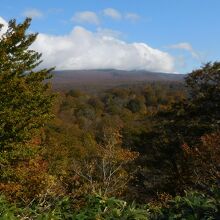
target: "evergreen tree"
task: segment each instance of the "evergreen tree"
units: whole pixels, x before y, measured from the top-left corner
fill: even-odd
[[[41,62],[41,54],[30,49],[30,47],[36,39],[37,34],[27,33],[29,27],[32,20],[28,18],[22,23],[18,25],[14,19],[9,22],[7,31],[0,38],[0,116],[0,150],[3,151],[6,147],[10,147],[15,144],[23,143],[31,139],[35,131],[39,130],[51,116],[51,108],[53,96],[49,91],[49,85],[46,80],[50,78],[52,69],[45,69],[39,70],[38,66]]]
[[[23,202],[28,202],[40,195],[44,195],[45,191],[51,183],[51,178],[47,172],[47,162],[40,156],[39,136],[41,129],[52,116],[51,109],[54,95],[50,91],[50,86],[48,81],[51,77],[50,73],[53,69],[41,69],[37,66],[41,63],[41,54],[30,49],[30,47],[36,39],[37,34],[29,34],[27,31],[31,23],[31,19],[27,18],[23,23],[17,24],[15,20],[11,20],[8,25],[7,31],[0,38],[0,193],[13,201],[21,197]]]

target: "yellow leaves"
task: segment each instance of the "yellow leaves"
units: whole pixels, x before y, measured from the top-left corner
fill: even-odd
[[[117,163],[122,161],[126,163],[132,161],[137,158],[139,154],[138,152],[134,152],[127,149],[123,148],[120,146],[122,141],[121,140],[122,137],[118,130],[114,131],[111,132],[114,132],[110,135],[109,136],[107,142],[104,146],[99,145],[98,149],[97,150],[97,154],[101,157],[111,160],[113,161],[111,162]]]
[[[192,177],[192,181],[197,183],[197,182],[206,184],[211,183],[211,184],[216,183],[216,180],[220,178],[218,167],[220,163],[220,133],[216,132],[211,134],[205,135],[201,137],[201,143],[198,144],[194,146],[188,146],[187,144],[183,144],[182,147],[185,158],[188,163],[188,167],[189,167],[188,171],[190,171]]]
[[[137,152],[133,152],[127,149],[124,149],[120,146],[121,142],[121,135],[117,130],[112,133],[108,133],[108,138],[105,143],[96,147],[96,151],[91,154],[87,155],[84,159],[80,160],[74,161],[73,162],[72,168],[78,178],[74,178],[71,180],[75,181],[75,191],[77,194],[84,193],[82,194],[91,193],[99,193],[102,195],[118,195],[122,194],[125,190],[128,182],[133,176],[126,171],[125,166],[136,158],[137,158],[138,154]],[[81,185],[78,185],[80,181]]]
[[[62,192],[61,188],[58,183],[57,178],[53,176],[48,173],[48,163],[39,156],[26,161],[22,161],[12,167],[11,172],[11,182],[10,179],[5,183],[3,182],[0,183],[0,189],[8,198],[12,200],[16,200],[22,198],[22,200],[28,202],[34,198],[36,199],[46,194],[48,195],[52,195]]]

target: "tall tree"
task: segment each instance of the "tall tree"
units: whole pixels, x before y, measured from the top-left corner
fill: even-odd
[[[35,198],[39,195],[43,195],[48,188],[46,187],[51,184],[50,177],[47,172],[47,163],[40,156],[36,142],[36,138],[38,133],[45,124],[52,116],[51,109],[54,95],[49,90],[49,84],[47,80],[51,78],[51,73],[52,69],[41,69],[37,66],[41,63],[41,54],[30,49],[30,47],[36,39],[37,34],[29,34],[27,31],[31,23],[31,19],[27,18],[23,23],[17,24],[15,20],[11,20],[8,25],[7,31],[0,37],[0,124],[0,192],[12,200],[22,197],[22,201],[29,201]]]
[[[35,131],[44,126],[45,122],[51,117],[51,111],[50,111],[52,103],[53,95],[49,93],[49,84],[44,81],[50,78],[52,69],[41,69],[40,71],[38,66],[41,62],[41,54],[30,49],[30,47],[36,39],[37,34],[27,33],[29,27],[32,20],[28,18],[22,23],[18,25],[14,19],[9,22],[7,31],[0,38],[0,116],[0,148],[1,152],[5,148],[17,143],[22,143],[31,139],[32,136]]]
[[[143,167],[147,165],[149,170],[145,170],[143,176],[147,179],[149,183],[146,187],[156,189],[158,190],[161,185],[162,191],[166,191],[171,193],[182,192],[188,187],[196,187],[193,174],[195,168],[189,164],[189,159],[186,154],[187,150],[193,150],[199,146],[203,146],[201,137],[208,134],[219,132],[220,126],[220,62],[215,62],[204,65],[203,67],[188,74],[185,80],[188,91],[188,97],[184,100],[173,103],[170,108],[160,111],[154,116],[155,126],[151,131],[142,134],[143,146],[145,146],[144,159],[142,159]]]
[[[198,117],[201,125],[202,123],[213,128],[219,128],[220,124],[220,62],[216,62],[212,63],[206,63],[203,67],[199,69],[194,71],[186,77],[186,83],[189,90],[189,95],[190,95],[189,99],[191,106],[195,113]]]

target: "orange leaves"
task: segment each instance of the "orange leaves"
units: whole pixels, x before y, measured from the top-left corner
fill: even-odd
[[[194,155],[196,151],[197,150],[192,148],[186,143],[185,143],[181,145],[182,151],[183,149],[184,157],[187,159],[189,157]]]
[[[187,171],[191,173],[190,174],[188,173],[188,177],[191,177],[193,182],[196,184],[215,184],[216,180],[220,180],[220,172],[219,168],[220,160],[220,132],[216,132],[211,134],[207,134],[201,137],[201,143],[200,143],[195,146],[190,147],[186,144],[182,144],[182,149],[186,160],[185,162],[189,169]]]
[[[18,163],[18,164],[11,167],[11,177],[5,182],[0,182],[0,191],[6,195],[8,199],[14,200],[21,199],[22,201],[29,202],[34,198],[39,199],[46,194],[47,195],[52,195],[57,193],[58,187],[56,178],[48,174],[48,163],[39,156],[34,158],[27,161],[23,161]]]
[[[210,135],[205,135],[202,137],[201,138],[204,148],[205,148],[210,151],[214,151],[213,152],[216,156],[220,156],[220,132],[215,132],[217,133],[208,134]]]
[[[0,183],[0,192],[7,196],[7,198],[13,201],[15,199],[19,197],[20,197],[22,188],[22,185],[18,183],[14,182],[9,182],[7,183]]]

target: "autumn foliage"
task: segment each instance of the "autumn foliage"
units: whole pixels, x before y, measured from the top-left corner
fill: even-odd
[[[8,30],[0,39],[0,193],[0,218],[7,219],[189,219],[215,219],[219,214],[220,206],[219,202],[220,164],[220,89],[220,62],[209,63],[187,75],[184,84],[180,82],[145,82],[133,85],[124,85],[108,89],[96,88],[91,91],[86,87],[79,90],[73,88],[69,91],[59,91],[55,100],[55,92],[51,89],[49,81],[53,69],[40,69],[41,55],[30,49],[38,34],[27,33],[31,20],[27,18],[23,23],[17,24],[15,20],[10,21]]]

